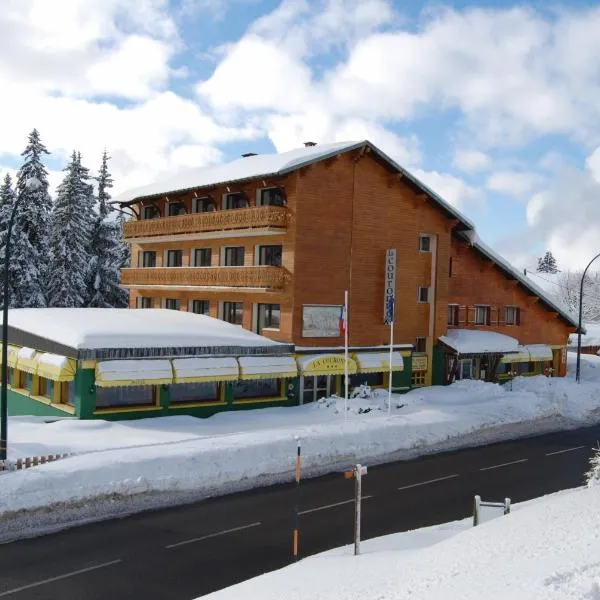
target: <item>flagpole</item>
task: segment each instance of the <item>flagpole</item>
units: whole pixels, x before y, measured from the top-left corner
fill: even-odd
[[[344,325],[345,341],[345,384],[344,407],[344,421],[347,417],[348,388],[348,345],[348,292],[346,289],[344,297],[344,305],[345,321]]]
[[[390,339],[389,362],[389,371],[388,394],[388,418],[391,413],[391,406],[392,384],[392,366],[393,344],[393,334],[394,322],[393,317],[390,323]]]

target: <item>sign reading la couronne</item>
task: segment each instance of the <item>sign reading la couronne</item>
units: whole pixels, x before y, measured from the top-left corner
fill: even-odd
[[[307,364],[304,370],[307,372],[314,371],[327,371],[336,372],[343,371],[345,366],[345,360],[343,356],[328,355],[314,359]]]

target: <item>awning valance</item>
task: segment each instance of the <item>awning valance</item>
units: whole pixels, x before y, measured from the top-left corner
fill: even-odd
[[[240,357],[238,360],[240,367],[240,379],[244,380],[276,378],[289,378],[298,376],[298,369],[295,359],[291,356],[267,356],[263,357]]]
[[[313,354],[309,355],[301,355],[297,357],[297,360],[300,372],[303,376],[311,376],[322,375],[341,374],[345,374],[345,358],[343,354]],[[355,361],[349,357],[348,360],[348,373],[353,374],[357,373],[357,366]]]
[[[141,360],[125,360],[103,361],[98,362],[96,366],[96,385],[100,387],[116,387],[146,385],[172,384],[173,380],[173,374],[170,360],[165,359],[161,360]]]
[[[355,353],[351,356],[356,361],[359,372],[366,373],[389,372],[390,368],[390,356],[389,352],[368,352],[363,353]],[[404,368],[403,358],[400,352],[392,352],[392,371],[402,371]]]
[[[518,351],[506,354],[501,358],[501,363],[506,364],[531,362],[530,354],[526,347],[523,346],[518,348]]]
[[[17,358],[19,347],[9,344],[7,347],[7,362],[8,366],[13,368],[16,367]],[[0,343],[0,364],[2,363],[1,356],[1,350],[2,346]]]
[[[551,361],[553,360],[553,355],[551,347],[546,345],[540,344],[533,345],[527,345],[526,348],[530,355],[530,360],[534,362]]]
[[[27,347],[21,347],[16,354],[16,368],[22,371],[34,374],[37,372],[37,350]],[[11,359],[9,355],[8,363],[10,364]]]
[[[37,375],[55,381],[73,381],[76,371],[76,361],[61,355],[46,353],[37,354]]]
[[[212,382],[238,380],[239,376],[239,368],[238,363],[234,357],[205,357],[203,358],[185,358],[172,360],[174,375],[174,383]]]

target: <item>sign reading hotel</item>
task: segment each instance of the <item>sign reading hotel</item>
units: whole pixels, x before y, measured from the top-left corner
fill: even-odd
[[[386,249],[385,266],[384,302],[384,323],[389,324],[394,320],[395,304],[396,270],[397,261],[396,256],[396,249]]]
[[[340,312],[342,307],[338,305],[303,305],[303,322],[302,337],[339,337],[340,333]]]

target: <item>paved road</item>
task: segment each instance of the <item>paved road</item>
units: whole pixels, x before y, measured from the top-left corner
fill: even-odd
[[[294,486],[281,485],[179,507],[71,529],[61,533],[0,546],[0,598],[19,600],[91,600],[102,599],[187,600],[290,563],[292,514]],[[596,427],[464,450],[374,467],[363,481],[363,538],[367,538],[465,517],[470,513],[475,492],[488,499],[500,500],[507,496],[517,502],[581,484],[592,447],[600,437],[600,427]],[[306,555],[352,542],[353,483],[336,474],[304,482],[301,493],[301,552]]]

